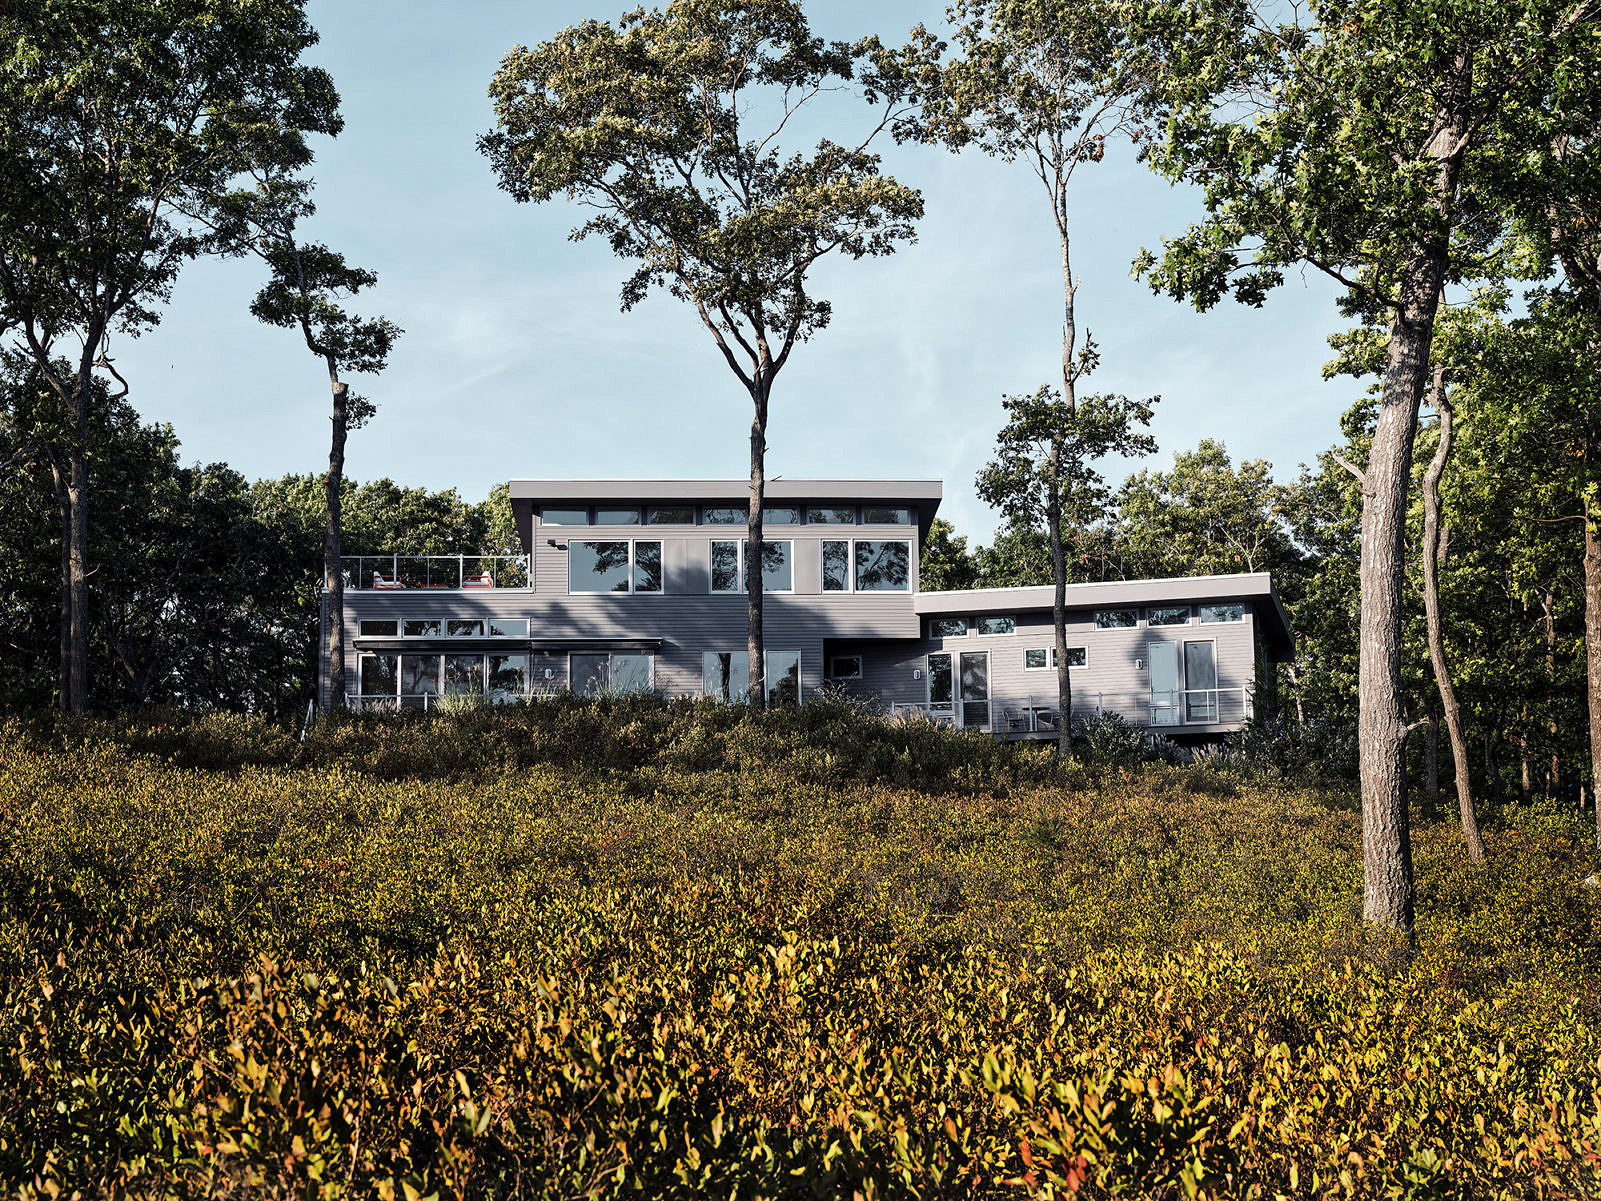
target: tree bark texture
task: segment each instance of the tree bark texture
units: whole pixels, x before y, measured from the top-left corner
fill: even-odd
[[[763,607],[763,566],[764,546],[763,513],[765,494],[765,432],[768,415],[768,382],[765,372],[758,371],[751,391],[754,411],[750,435],[750,465],[748,531],[748,544],[745,561],[748,622],[748,655],[749,703],[758,709],[766,708],[767,692],[765,677]]]
[[[1442,368],[1436,366],[1431,402],[1439,417],[1439,442],[1423,478],[1424,496],[1423,566],[1425,615],[1430,658],[1454,759],[1459,764],[1465,762],[1467,753],[1461,709],[1447,665],[1438,590],[1440,530],[1440,481],[1453,447],[1453,413],[1445,392]],[[1472,805],[1470,773],[1458,770],[1455,777],[1463,835],[1470,857],[1476,862],[1484,860],[1485,850]]]
[[[325,485],[325,588],[328,599],[328,619],[325,649],[329,661],[330,709],[343,707],[347,696],[343,594],[343,577],[341,565],[342,521],[342,483],[348,427],[348,385],[338,379],[334,363],[330,357],[329,366],[332,394],[332,433],[328,472]]]
[[[1601,515],[1595,488],[1585,498],[1584,582],[1585,586],[1584,620],[1591,771],[1591,793],[1596,803],[1596,847],[1601,851],[1601,532],[1597,528]]]
[[[82,714],[87,710],[88,685],[87,676],[89,606],[87,580],[88,503],[87,412],[78,422],[77,437],[69,455],[69,476],[68,493],[71,516],[68,572],[69,616],[69,669],[66,682],[67,708],[69,712]]]
[[[1433,328],[1448,263],[1455,196],[1473,108],[1471,55],[1464,51],[1449,79],[1426,151],[1434,159],[1433,204],[1437,226],[1423,235],[1400,271],[1396,307],[1390,323],[1383,386],[1363,489],[1360,577],[1361,592],[1358,737],[1363,814],[1364,920],[1373,925],[1410,935],[1413,929],[1414,885],[1404,768],[1405,726],[1402,711],[1403,546],[1417,414],[1428,375]]]
[[[1559,733],[1556,706],[1556,644],[1555,595],[1548,588],[1543,596],[1542,605],[1546,650],[1545,669],[1548,693],[1546,701],[1547,717],[1547,731],[1550,744],[1547,778],[1547,791],[1552,797],[1556,796],[1560,787],[1561,767],[1558,738]]]

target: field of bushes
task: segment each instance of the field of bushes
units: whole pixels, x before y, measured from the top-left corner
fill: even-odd
[[[1048,750],[876,720],[837,703],[754,717],[713,703],[564,699],[499,710],[323,722],[307,740],[242,718],[0,721],[0,1191],[27,1197],[959,1197],[976,1196],[1575,1198],[1601,1196],[1601,907],[1583,814],[1513,805],[1487,815],[1488,864],[1469,864],[1452,821],[1417,812],[1418,932],[1415,945],[1372,942],[1361,931],[1360,821],[1354,793],[1210,767],[1057,761]]]

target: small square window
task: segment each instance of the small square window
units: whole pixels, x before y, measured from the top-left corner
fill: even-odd
[[[977,619],[977,632],[982,635],[1009,635],[1015,633],[1015,618],[1011,616],[990,616]]]
[[[862,664],[860,656],[837,656],[832,659],[832,675],[833,679],[848,680],[860,679],[862,675]]]
[[[544,507],[541,512],[542,523],[549,525],[574,526],[584,526],[589,524],[589,514],[587,508],[574,508]]]
[[[1049,649],[1043,648],[1029,648],[1024,651],[1024,668],[1030,670],[1044,670],[1048,667]]]
[[[1100,610],[1095,613],[1095,624],[1098,629],[1108,629],[1135,628],[1138,624],[1138,611],[1134,609],[1116,609],[1112,610]]]
[[[1245,610],[1243,604],[1231,604],[1206,605],[1200,606],[1200,620],[1202,624],[1243,622]]]

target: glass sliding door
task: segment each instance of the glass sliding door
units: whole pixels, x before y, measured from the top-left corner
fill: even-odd
[[[1150,725],[1155,726],[1172,726],[1180,724],[1180,698],[1178,656],[1178,644],[1173,642],[1153,642],[1148,644],[1150,695]]]
[[[954,718],[953,657],[951,653],[932,653],[927,658],[928,701],[930,713],[937,718]]]
[[[1209,723],[1218,721],[1217,676],[1215,658],[1215,642],[1209,641],[1189,641],[1184,644],[1185,690],[1185,718],[1187,722]]]
[[[987,731],[990,727],[990,713],[988,675],[988,654],[985,650],[960,653],[960,677],[961,727]]]

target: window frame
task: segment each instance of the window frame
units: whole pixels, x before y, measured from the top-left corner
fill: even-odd
[[[567,507],[559,506],[547,506],[541,505],[540,522],[541,526],[550,525],[560,528],[584,528],[591,525],[591,512],[588,506]],[[547,519],[546,514],[548,510],[553,510],[559,513],[573,513],[582,514],[583,520],[579,522],[572,522]]]
[[[591,539],[570,539],[568,546],[567,596],[639,596],[658,597],[666,594],[665,584],[666,572],[663,540],[659,538],[595,538]],[[571,548],[574,543],[587,546],[602,543],[626,543],[629,549],[626,575],[627,589],[594,589],[574,590],[571,566]],[[637,544],[655,544],[663,558],[661,573],[661,587],[655,590],[639,590],[635,585],[637,566]]]
[[[1112,608],[1093,610],[1094,627],[1098,630],[1114,630],[1139,629],[1141,624],[1140,613],[1138,606],[1120,606]],[[1133,618],[1132,623],[1126,625],[1120,624],[1102,624],[1102,614],[1131,614]]]
[[[880,504],[869,505],[863,504],[860,508],[860,524],[878,526],[904,526],[917,524],[917,512],[912,506],[900,506]],[[885,520],[872,520],[867,516],[870,511],[904,514],[904,517]]]
[[[1152,606],[1146,606],[1146,628],[1176,628],[1192,624],[1193,620],[1192,606],[1186,603],[1179,604]],[[1185,614],[1184,621],[1154,621],[1152,615],[1156,613],[1172,613],[1182,609]]]
[[[967,637],[973,631],[973,623],[971,618],[965,615],[956,616],[945,615],[929,617],[928,622],[928,636],[929,640]],[[961,633],[935,633],[936,623],[943,622],[961,623]]]
[[[1197,625],[1238,624],[1244,622],[1249,612],[1247,605],[1243,602],[1221,602],[1209,605],[1203,604],[1198,606]],[[1234,609],[1239,611],[1238,617],[1208,619],[1205,614],[1208,609],[1215,610],[1222,609]]]
[[[804,703],[804,652],[799,649],[763,647],[764,671],[763,677],[764,685],[769,694],[768,703],[772,701],[771,673],[766,669],[771,667],[770,656],[775,654],[794,655],[796,662],[797,705]],[[741,698],[715,696],[716,699],[732,704],[749,702],[749,680],[748,647],[726,649],[706,648],[702,650],[702,677],[699,696],[704,697],[715,695],[705,692],[705,670],[706,655],[716,655],[745,656],[747,660],[747,690]]]
[[[709,595],[746,595],[746,566],[748,538],[731,539],[717,538],[708,541],[708,573],[707,582]],[[736,586],[732,589],[715,588],[715,565],[712,559],[714,552],[712,548],[719,543],[733,543],[736,548]],[[787,547],[785,555],[790,577],[790,586],[784,589],[768,588],[763,579],[763,595],[789,595],[795,593],[795,562],[792,538],[772,539],[763,538],[763,547],[782,544]]]
[[[863,678],[863,656],[859,653],[830,656],[830,678],[836,680],[859,680]],[[855,661],[856,671],[852,674],[845,674],[840,672],[839,665],[843,661]]]
[[[1015,615],[991,615],[987,616],[978,616],[973,620],[972,627],[977,636],[1015,636],[1017,632],[1017,623]],[[981,628],[986,621],[1009,621],[1012,629],[1004,631],[987,631]]]
[[[401,636],[400,631],[403,627],[397,617],[392,619],[358,619],[357,630],[357,637],[366,638],[397,638]],[[365,627],[370,625],[386,625],[395,627],[392,632],[369,632]]]
[[[1056,650],[1055,646],[1041,647],[1023,647],[1022,654],[1022,663],[1024,672],[1056,671]],[[1075,650],[1083,652],[1084,662],[1077,664],[1069,662],[1069,671],[1088,669],[1089,663],[1088,645],[1069,645],[1067,649],[1070,655]],[[1030,666],[1028,662],[1029,653],[1037,651],[1044,652],[1047,663],[1041,666]]]
[[[707,526],[715,526],[731,528],[748,528],[748,506],[744,508],[727,505],[703,505],[700,512],[701,524]],[[729,512],[738,513],[738,519],[726,521],[711,519],[710,514],[716,512]]]
[[[644,526],[683,526],[692,527],[697,525],[697,509],[692,503],[682,505],[649,505],[645,506]],[[672,520],[657,520],[654,515],[663,511],[678,512],[688,512],[688,521]]]
[[[850,571],[851,593],[914,593],[915,589],[913,585],[914,569],[915,543],[913,539],[889,538],[852,538],[851,543]],[[857,547],[863,544],[883,544],[886,543],[897,543],[907,547],[906,578],[904,586],[896,588],[864,589],[858,586],[858,574]]]
[[[806,506],[806,524],[827,527],[859,526],[858,509],[854,504],[845,504],[823,505]],[[844,513],[849,515],[849,520],[818,520],[815,515],[821,512]]]

